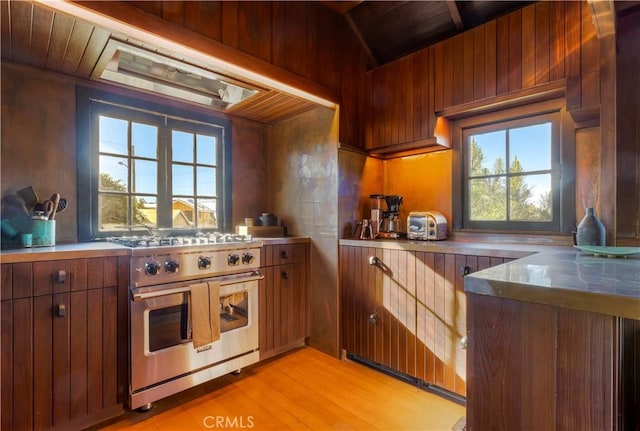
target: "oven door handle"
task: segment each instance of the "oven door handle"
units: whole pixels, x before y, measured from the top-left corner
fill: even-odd
[[[222,286],[230,284],[235,284],[263,279],[265,277],[260,271],[256,270],[249,273],[245,273],[220,276],[203,280],[195,280],[191,283],[197,283],[213,281],[218,282]],[[165,289],[151,290],[150,292],[147,287],[142,293],[139,288],[131,288],[133,301],[139,301],[147,299],[154,298],[176,294],[185,293],[190,291],[190,285]]]

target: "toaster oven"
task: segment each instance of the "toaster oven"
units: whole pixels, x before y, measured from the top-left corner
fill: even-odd
[[[447,221],[443,214],[437,211],[428,211],[424,212],[420,211],[413,211],[409,213],[407,220],[407,238],[415,240],[442,240],[447,238]]]

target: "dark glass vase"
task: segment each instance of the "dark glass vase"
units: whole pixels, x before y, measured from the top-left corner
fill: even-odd
[[[605,227],[595,214],[594,208],[587,208],[585,216],[579,224],[577,229],[576,242],[578,246],[605,246],[606,238],[606,234]]]

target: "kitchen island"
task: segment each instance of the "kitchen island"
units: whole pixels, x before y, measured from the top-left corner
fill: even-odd
[[[466,276],[468,345],[467,390],[467,425],[469,430],[493,430],[530,429],[563,430],[569,429],[594,430],[638,429],[638,351],[640,332],[640,257],[614,258],[598,257],[575,250],[567,249],[544,252],[504,263]]]

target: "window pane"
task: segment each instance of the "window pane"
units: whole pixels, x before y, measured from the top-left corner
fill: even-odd
[[[134,220],[137,225],[142,225],[150,227],[157,227],[157,202],[156,198],[147,196],[141,197],[135,197],[134,216]]]
[[[516,128],[509,130],[510,170],[514,172],[528,172],[540,170],[547,170],[551,169],[551,123],[545,123],[526,127]],[[516,158],[520,165],[513,170]]]
[[[113,191],[128,192],[128,170],[127,159],[123,158],[107,156],[99,156],[100,179],[99,184],[99,191]]]
[[[181,198],[173,198],[172,203],[172,227],[176,228],[181,227],[194,227],[194,200],[191,198],[187,199]]]
[[[99,197],[99,215],[98,213],[100,230],[120,230],[128,226],[128,196],[122,195],[114,195],[100,194]]]
[[[521,221],[552,221],[551,182],[551,174],[545,174],[539,175],[517,176],[510,178],[510,219]]]
[[[173,167],[172,177],[173,195],[194,195],[194,170],[192,166],[174,164]]]
[[[216,196],[216,168],[197,167],[197,194],[200,196]]]
[[[492,132],[472,135],[469,138],[469,149],[470,156],[469,171],[471,176],[505,173],[506,147],[506,134],[504,130]]]
[[[193,163],[194,159],[193,157],[194,147],[194,134],[173,130],[172,133],[172,143],[173,161],[189,163]]]
[[[198,228],[217,228],[216,211],[216,205],[217,201],[214,199],[198,199]]]
[[[198,134],[196,137],[197,149],[197,163],[201,164],[216,165],[216,153],[215,138],[211,136],[207,136]]]
[[[498,178],[471,179],[469,182],[470,186],[470,195],[469,199],[470,209],[470,219],[479,221],[482,220],[506,220],[507,197],[506,192],[506,181],[504,177]]]
[[[99,152],[128,155],[128,121],[104,116],[99,116]]]
[[[157,157],[157,151],[158,131],[157,127],[138,123],[132,123],[132,152],[134,156],[156,159]]]
[[[133,185],[133,191],[137,193],[146,193],[153,194],[157,193],[157,162],[153,161],[139,160],[134,160],[135,166]]]

